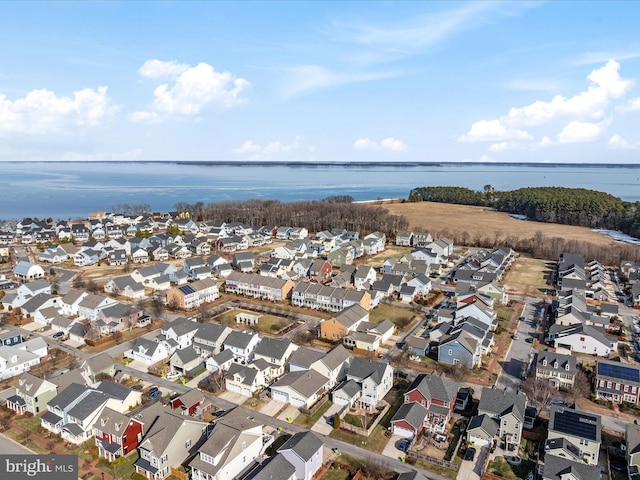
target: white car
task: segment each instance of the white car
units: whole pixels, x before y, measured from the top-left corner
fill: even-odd
[[[181,376],[181,373],[177,371],[171,371],[166,374],[165,373],[165,378],[171,380],[171,379],[175,379]]]

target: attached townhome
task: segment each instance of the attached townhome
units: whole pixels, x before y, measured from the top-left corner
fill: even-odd
[[[341,311],[331,318],[320,322],[320,337],[325,339],[334,340],[339,340],[350,333],[355,331],[361,322],[368,322],[369,318],[369,312],[360,305],[356,304]]]
[[[276,378],[284,374],[287,363],[292,354],[298,347],[287,338],[275,338],[264,336],[254,351],[254,359],[262,359],[269,363],[269,377]]]
[[[580,324],[564,325],[555,324],[550,327],[547,339],[560,353],[569,353],[573,352],[589,354],[598,356],[607,357],[611,351],[615,351],[618,344],[617,337],[607,335],[603,330],[581,323]]]
[[[565,355],[550,351],[540,351],[536,353],[534,362],[536,378],[540,379],[547,380],[553,388],[564,388],[569,390],[573,388],[577,371],[577,364],[576,357],[569,355]]]
[[[225,292],[230,293],[268,300],[276,302],[282,302],[290,297],[295,285],[291,280],[286,280],[278,278],[266,277],[257,274],[236,272],[234,271],[227,276],[225,282]]]
[[[138,448],[139,457],[134,464],[137,473],[150,480],[158,480],[163,479],[170,475],[172,469],[176,469],[182,465],[188,463],[197,453],[202,445],[206,440],[210,431],[210,427],[207,423],[185,416],[168,411],[163,411],[148,430]]]
[[[459,387],[458,383],[445,377],[444,374],[437,375],[435,374],[419,374],[406,391],[404,395],[404,403],[410,403],[415,402],[420,404],[426,408],[427,413],[424,419],[424,425],[428,432],[444,433],[447,427],[447,424],[452,416]]]
[[[527,396],[522,392],[515,392],[494,388],[484,387],[478,409],[478,415],[486,415],[494,419],[498,422],[498,437],[503,448],[508,451],[517,451],[522,438],[522,431],[525,419],[525,412],[527,405]]]
[[[57,395],[57,386],[49,381],[39,378],[27,372],[23,373],[15,387],[15,394],[9,397],[6,404],[8,408],[14,411],[19,415],[24,415],[27,411],[34,415],[38,415],[46,410],[46,404]]]
[[[639,403],[640,375],[640,366],[599,359],[596,361],[595,377],[594,381],[596,398],[610,401],[618,404],[624,402],[635,404]]]
[[[233,330],[225,339],[223,345],[225,350],[230,350],[234,355],[235,361],[246,365],[253,360],[254,352],[261,338],[257,333],[253,333]]]
[[[601,416],[564,407],[550,406],[550,413],[547,442],[545,449],[547,451],[546,456],[568,456],[572,454],[574,458],[568,457],[572,460],[586,463],[590,465],[598,465],[601,442]]]
[[[118,458],[127,456],[130,453],[135,451],[142,439],[144,428],[144,424],[139,420],[107,407],[105,407],[100,414],[98,419],[93,426],[93,433],[99,456],[103,457],[112,462]]]
[[[123,265],[128,263],[128,258],[126,250],[122,249],[116,249],[111,251],[107,255],[107,260],[110,266]]]
[[[371,310],[371,293],[364,291],[359,292],[355,290],[331,287],[313,283],[299,282],[292,291],[292,303],[296,306],[306,307],[319,310],[338,312],[354,304],[359,304],[366,310]]]
[[[270,444],[269,438],[263,432],[263,425],[252,421],[242,416],[225,416],[217,422],[210,436],[199,449],[197,454],[188,464],[191,471],[191,480],[233,480],[237,478],[242,478],[260,461],[265,448]],[[284,480],[282,472],[278,470],[276,478]]]
[[[205,357],[216,355],[222,351],[224,341],[229,334],[233,331],[227,324],[221,324],[204,323],[198,324],[198,328],[193,337],[193,347],[200,356]]]
[[[169,289],[166,294],[168,305],[174,305],[178,308],[185,310],[191,310],[197,308],[201,305],[212,302],[219,297],[219,291],[218,286],[215,280],[211,278],[204,278],[204,279]]]
[[[393,368],[387,363],[360,357],[354,357],[351,362],[347,371],[347,381],[352,380],[358,383],[361,387],[362,393],[358,403],[363,407],[372,410],[378,405],[389,391],[393,385]]]

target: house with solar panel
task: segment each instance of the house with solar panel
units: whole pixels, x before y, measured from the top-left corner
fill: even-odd
[[[595,393],[597,398],[611,401],[617,403],[627,402],[637,404],[639,400],[640,378],[640,366],[604,360],[598,360],[596,364],[595,377]]]
[[[199,307],[200,305],[214,301],[219,297],[219,292],[217,282],[210,278],[206,278],[188,284],[174,287],[169,290],[166,296],[168,305],[174,305],[178,308],[184,310],[191,310]]]
[[[547,444],[545,445],[546,455],[559,456],[578,462],[582,462],[592,465],[598,465],[601,442],[601,416],[565,407],[551,406],[548,430]]]

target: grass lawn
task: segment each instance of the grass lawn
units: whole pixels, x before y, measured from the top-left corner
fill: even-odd
[[[323,480],[346,480],[350,477],[350,472],[345,469],[339,469],[329,468],[326,472],[321,478]]]
[[[445,467],[418,459],[416,462],[416,466],[440,475],[447,478],[454,480],[457,478],[457,470],[452,470]],[[461,462],[457,461],[455,462],[459,467]]]
[[[14,422],[18,425],[24,428],[32,433],[36,433],[41,427],[41,420],[40,416],[30,416],[32,417],[24,416],[19,416],[14,418]]]
[[[293,424],[306,428],[311,428],[326,412],[331,406],[332,402],[328,401],[320,407],[314,414],[310,416],[305,414],[300,414],[293,420]]]
[[[526,287],[528,295],[542,297],[549,286],[548,283],[552,272],[549,266],[549,262],[520,255],[512,267],[505,280],[505,286],[509,292],[518,293],[524,293]]]
[[[513,302],[509,305],[496,305],[495,310],[497,315],[499,327],[506,331],[506,329],[509,321],[515,310],[522,308],[522,304],[518,302]]]
[[[291,323],[291,320],[281,317],[265,314],[261,314],[257,313],[260,317],[258,321],[258,328],[260,332],[273,334]],[[235,318],[238,313],[246,313],[257,314],[247,310],[235,309],[227,311],[220,315],[214,318],[221,323],[226,323],[232,326],[236,324]]]
[[[397,326],[401,331],[407,331],[415,322],[422,318],[422,314],[415,312],[408,308],[400,307],[394,305],[384,304],[381,303],[374,309],[370,313],[370,322],[375,323],[385,319],[389,320]]]
[[[375,268],[378,268],[382,266],[385,260],[391,257],[396,257],[398,258],[411,252],[412,248],[392,245],[387,245],[385,250],[376,255],[368,256],[361,261],[359,260],[354,261],[354,265],[358,265],[362,263]]]
[[[117,478],[127,479],[131,478],[135,470],[134,463],[139,457],[137,451],[133,451],[129,456],[125,457],[123,463],[119,464],[121,460],[114,462],[116,463],[115,470],[113,464],[105,464],[99,463],[98,465],[99,469],[103,471],[109,475],[114,475],[114,471]]]
[[[334,430],[330,433],[330,437],[374,452],[381,453],[389,439],[384,434],[385,429],[379,425],[374,428],[374,429],[371,435],[368,437],[363,436],[342,430]]]

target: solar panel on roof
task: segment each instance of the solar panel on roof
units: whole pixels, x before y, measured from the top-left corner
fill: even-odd
[[[635,382],[640,382],[640,370],[636,368],[629,367],[629,366],[605,363],[598,363],[598,374],[605,376],[612,377]]]
[[[186,295],[194,293],[196,291],[189,285],[184,285],[180,287],[179,288],[179,289],[182,293]]]
[[[597,430],[597,420],[593,417],[571,411],[563,410],[565,411],[557,411],[554,416],[553,429],[556,431],[591,440],[596,440]]]

